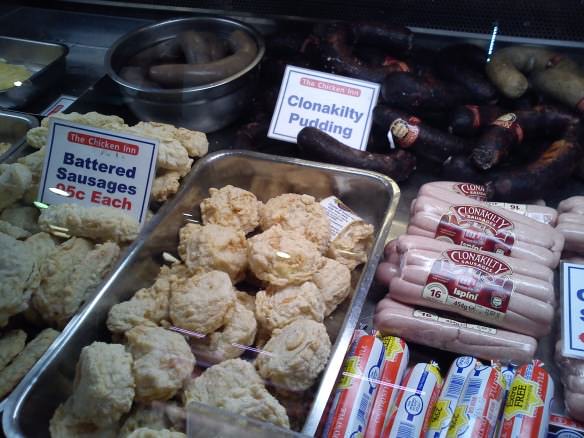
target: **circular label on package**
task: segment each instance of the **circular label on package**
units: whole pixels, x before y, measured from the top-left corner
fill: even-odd
[[[422,412],[424,404],[422,399],[420,395],[415,394],[410,396],[406,400],[405,405],[405,409],[408,414],[415,416],[419,415]]]
[[[465,368],[469,366],[474,363],[474,358],[470,356],[463,356],[458,358],[457,358],[455,362],[457,368]]]

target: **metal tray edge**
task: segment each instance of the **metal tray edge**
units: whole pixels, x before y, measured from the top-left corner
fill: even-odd
[[[75,333],[81,323],[98,303],[112,281],[123,273],[124,267],[132,261],[139,249],[146,241],[147,236],[180,201],[183,192],[189,189],[191,180],[195,179],[200,168],[215,160],[228,156],[244,156],[282,163],[288,163],[317,168],[321,168],[368,176],[381,182],[393,195],[392,201],[385,214],[384,219],[366,265],[359,281],[348,311],[334,346],[332,348],[333,353],[325,370],[311,409],[301,433],[313,435],[316,431],[328,399],[333,389],[354,329],[357,323],[377,266],[383,250],[390,226],[399,202],[400,190],[396,182],[388,177],[379,173],[349,167],[333,165],[300,159],[235,149],[213,152],[198,160],[184,180],[178,193],[169,201],[164,204],[149,223],[145,225],[137,239],[127,248],[124,255],[115,268],[106,278],[92,298],[84,304],[41,358],[36,363],[7,398],[0,405],[4,409],[2,423],[5,436],[16,437],[25,437],[19,429],[17,419],[21,407],[37,379],[65,344]]]

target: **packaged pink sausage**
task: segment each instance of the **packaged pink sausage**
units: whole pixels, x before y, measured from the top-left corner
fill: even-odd
[[[553,381],[539,360],[534,360],[531,364],[521,366],[517,371],[511,384],[504,409],[503,421],[499,438],[513,438],[517,437],[536,438],[546,438],[548,431],[551,403],[553,398],[554,390]]]
[[[424,437],[427,431],[430,418],[442,386],[442,379],[438,366],[434,363],[417,363],[404,378],[402,388],[396,401],[396,407],[393,411],[389,421],[382,431],[381,438],[420,437]]]
[[[515,332],[538,338],[549,333],[554,316],[555,296],[553,282],[553,272],[548,268],[519,260],[471,249],[427,238],[414,236],[400,236],[395,246],[400,258],[399,273],[392,274],[389,289],[391,298],[404,303],[448,311]]]
[[[401,388],[401,384],[409,361],[409,350],[407,345],[403,339],[392,336],[385,336],[379,335],[385,350],[385,356],[379,378],[379,386],[376,393],[371,410],[364,435],[365,438],[375,438],[379,437],[393,410],[395,400]]]
[[[446,438],[488,438],[492,436],[495,430],[499,412],[502,407],[502,401],[505,388],[505,381],[499,368],[477,364],[466,380],[462,395],[458,402]]]
[[[543,224],[555,225],[558,215],[558,211],[550,207],[544,205],[528,204],[522,204],[498,202],[489,202],[488,200],[486,187],[484,185],[460,182],[442,181],[438,181],[425,184],[426,190],[431,188],[433,189],[442,190],[464,196],[479,201],[487,202],[489,205],[501,208],[527,217]]]

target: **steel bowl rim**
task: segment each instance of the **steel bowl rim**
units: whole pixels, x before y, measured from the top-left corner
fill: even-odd
[[[116,83],[124,88],[126,93],[147,93],[154,96],[174,96],[178,94],[190,94],[215,89],[237,81],[258,66],[265,53],[265,44],[263,38],[256,29],[244,22],[229,17],[221,16],[208,16],[204,16],[176,18],[143,26],[128,33],[119,38],[108,50],[105,57],[105,66],[106,72],[112,79]],[[112,59],[117,49],[127,41],[135,36],[153,29],[164,27],[173,24],[184,22],[202,22],[200,21],[222,22],[238,26],[250,34],[258,46],[258,52],[254,60],[243,69],[237,73],[221,80],[200,86],[184,88],[175,88],[169,89],[138,86],[123,79],[114,69],[112,65]]]

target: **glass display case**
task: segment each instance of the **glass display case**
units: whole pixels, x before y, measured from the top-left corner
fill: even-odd
[[[167,1],[105,1],[11,2],[0,6],[0,160],[0,406],[5,436],[352,436],[556,436],[564,427],[584,437],[584,330],[579,319],[584,258],[584,154],[580,119],[584,110],[583,7],[579,2],[386,2],[383,1]],[[343,125],[357,131],[362,121],[364,143],[356,148]],[[293,135],[276,134],[278,117],[292,127]],[[286,113],[286,103],[299,114]]]

